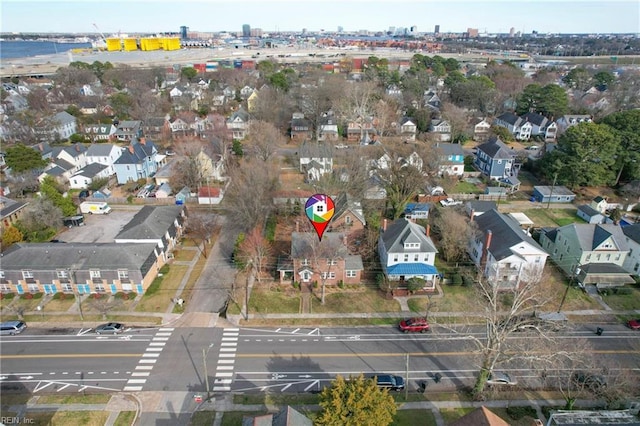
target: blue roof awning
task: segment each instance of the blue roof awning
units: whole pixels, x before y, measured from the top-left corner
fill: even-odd
[[[421,263],[402,263],[387,267],[387,273],[390,275],[434,275],[439,274],[435,266]]]

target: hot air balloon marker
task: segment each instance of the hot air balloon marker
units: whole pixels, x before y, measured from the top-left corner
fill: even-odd
[[[320,241],[330,221],[334,214],[334,203],[330,196],[323,194],[315,194],[308,199],[305,205],[305,212],[316,232]]]

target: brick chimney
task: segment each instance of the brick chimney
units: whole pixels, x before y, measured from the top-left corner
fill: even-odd
[[[425,229],[425,235],[428,237],[430,237],[430,226],[428,223]]]
[[[481,266],[485,266],[486,262],[488,251],[490,247],[492,238],[492,231],[487,229],[487,233],[486,233],[484,246],[482,252],[481,262]]]
[[[146,139],[145,137],[141,137],[139,140],[139,142],[143,145],[147,144],[146,143]]]
[[[382,228],[383,232],[386,231],[387,227],[387,219],[385,219],[387,218],[383,219],[383,224]]]
[[[473,222],[474,221],[475,211],[476,210],[472,209],[470,215],[470,222]]]
[[[134,149],[133,145],[129,145],[128,148],[129,152],[132,154],[134,154]]]
[[[299,222],[300,221],[296,220],[296,232],[299,232]]]

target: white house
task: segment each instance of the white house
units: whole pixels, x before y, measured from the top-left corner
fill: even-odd
[[[429,235],[429,230],[405,218],[401,218],[387,226],[386,218],[383,222],[383,228],[378,243],[378,250],[383,271],[389,280],[403,282],[414,277],[426,280],[424,290],[431,291],[435,290],[435,285],[439,275],[435,265],[435,258],[437,251]]]
[[[442,142],[446,142],[450,141],[452,136],[451,133],[452,129],[450,124],[447,120],[436,119],[431,121],[430,128],[430,132],[434,134],[436,140]]]
[[[472,260],[480,270],[483,276],[491,284],[501,289],[509,290],[517,287],[523,282],[540,280],[548,255],[529,235],[522,230],[517,222],[496,210],[491,210],[473,218],[479,232],[471,238],[467,250]]]
[[[623,265],[624,269],[633,275],[640,275],[640,224],[633,224],[622,228],[622,232],[624,233],[629,249],[628,255],[626,257]]]
[[[304,141],[299,151],[300,172],[305,174],[308,181],[314,181],[320,179],[321,176],[331,173],[333,169],[333,158],[330,146],[322,142],[314,143]]]
[[[91,144],[85,153],[87,165],[97,163],[107,166],[107,172],[109,176],[115,174],[114,163],[121,155],[123,148],[117,146],[112,144]]]
[[[110,175],[108,171],[108,166],[98,163],[92,163],[84,167],[69,178],[69,187],[75,189],[86,189],[95,179],[108,179]]]

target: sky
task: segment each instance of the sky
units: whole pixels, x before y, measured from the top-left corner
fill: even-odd
[[[524,33],[535,31],[543,33],[640,33],[640,0],[360,0],[171,0],[132,0],[128,1],[86,0],[65,1],[43,0],[1,0],[0,5],[0,32],[64,32],[95,33],[94,22],[106,36],[116,33],[139,33],[178,32],[181,25],[187,26],[191,31],[214,32],[222,31],[241,32],[243,24],[269,31],[301,31],[304,27],[309,31],[336,31],[340,25],[346,31],[386,31],[391,27],[417,27],[417,32],[433,32],[436,24],[440,25],[440,32],[465,32],[469,27],[492,33],[508,33],[511,27]]]

